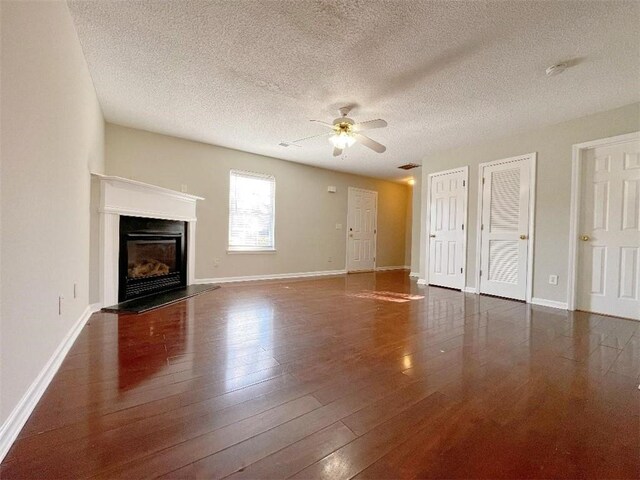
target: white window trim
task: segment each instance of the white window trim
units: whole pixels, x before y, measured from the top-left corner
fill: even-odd
[[[273,254],[277,253],[277,249],[267,249],[269,248],[261,249],[245,249],[247,248],[236,249],[228,248],[226,253],[231,255],[240,254]]]
[[[273,245],[266,247],[252,247],[242,246],[236,247],[229,245],[229,238],[231,222],[231,217],[232,213],[230,208],[229,208],[227,240],[227,254],[273,254],[277,252],[276,247],[276,233],[275,229],[276,213],[276,207],[275,203],[276,195],[276,180],[274,175],[267,174],[244,170],[236,169],[230,169],[229,182],[230,182],[232,174],[237,174],[269,180],[273,182],[273,200],[272,205],[273,209],[272,220],[272,231]],[[230,192],[231,185],[229,184],[228,191]]]

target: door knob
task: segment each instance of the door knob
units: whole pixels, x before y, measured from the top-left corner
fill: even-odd
[[[582,235],[581,238],[582,241],[589,241],[590,239],[591,238],[587,235]]]
[[[526,240],[528,238],[527,235],[521,234],[519,238],[522,240]]]
[[[430,238],[434,238],[437,236],[434,234],[430,234]]]

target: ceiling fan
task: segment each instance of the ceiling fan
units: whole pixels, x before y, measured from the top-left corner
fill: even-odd
[[[322,137],[328,137],[329,141],[334,147],[333,156],[338,156],[342,154],[343,150],[358,142],[378,153],[382,153],[386,150],[385,146],[362,134],[361,131],[379,128],[383,128],[388,125],[386,121],[381,119],[377,119],[356,123],[348,115],[352,107],[346,106],[339,109],[341,116],[335,119],[330,123],[318,120],[310,120],[332,130],[326,133],[311,136],[299,139],[292,142],[283,142],[279,144],[284,147],[295,146],[300,147],[299,142]]]

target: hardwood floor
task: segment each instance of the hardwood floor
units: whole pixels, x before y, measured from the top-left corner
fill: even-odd
[[[578,312],[572,313],[495,298],[464,294],[446,289],[418,287],[403,271],[305,280],[230,285],[162,309],[138,315],[94,314],[0,468],[2,478],[273,478],[640,478],[640,323]]]

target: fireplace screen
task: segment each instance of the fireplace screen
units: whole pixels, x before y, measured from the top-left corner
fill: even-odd
[[[185,286],[187,282],[186,222],[160,219],[153,219],[137,217],[120,216],[120,232],[118,297],[120,302]]]
[[[137,279],[167,275],[176,271],[177,247],[177,241],[174,239],[170,240],[127,240],[128,276],[129,279]]]

